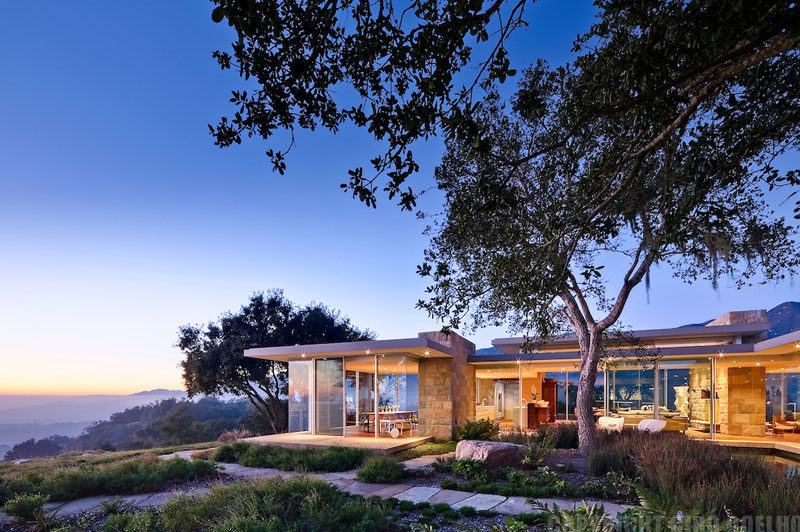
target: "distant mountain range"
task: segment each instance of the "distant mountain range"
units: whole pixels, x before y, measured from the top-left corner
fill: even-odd
[[[787,301],[778,305],[767,311],[768,320],[770,325],[770,329],[767,333],[767,337],[770,338],[783,335],[800,329],[800,302]],[[476,355],[485,355],[500,354],[503,352],[495,347],[489,347],[476,350]],[[703,322],[685,325],[682,327],[697,326],[704,326],[714,320],[710,319]]]
[[[93,395],[75,396],[53,395],[0,395],[0,445],[13,444],[29,438],[41,438],[56,434],[68,436],[78,436],[85,427],[99,420],[108,419],[112,414],[131,408],[170,398],[183,399],[187,397],[186,391],[157,389],[126,395]]]

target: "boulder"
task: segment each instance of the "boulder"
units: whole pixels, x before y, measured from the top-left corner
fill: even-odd
[[[457,445],[455,453],[455,459],[470,459],[483,461],[487,468],[512,467],[519,466],[524,456],[527,451],[527,447],[506,442],[501,442],[470,440],[462,440]]]

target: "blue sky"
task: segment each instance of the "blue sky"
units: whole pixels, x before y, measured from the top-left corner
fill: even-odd
[[[341,310],[359,326],[372,329],[382,338],[409,336],[441,326],[413,308],[425,285],[414,273],[425,245],[421,222],[384,200],[376,210],[366,208],[338,189],[348,168],[366,163],[377,149],[366,134],[348,128],[340,135],[300,134],[285,177],[272,173],[263,154],[267,146],[255,140],[224,150],[214,147],[206,126],[228,111],[229,90],[240,85],[234,73],[220,71],[209,54],[229,44],[230,28],[210,22],[210,2],[109,2],[97,0],[76,2],[15,2],[4,5],[0,28],[0,253],[0,393],[66,393],[131,392],[153,387],[181,387],[175,338],[179,324],[203,322],[244,303],[253,291],[279,287],[296,303],[319,301]],[[798,296],[793,282],[737,292],[724,286],[716,293],[706,284],[687,286],[671,279],[668,271],[655,271],[648,305],[643,289],[636,290],[622,320],[633,327],[670,326],[711,318],[731,309],[768,308]],[[512,59],[520,67],[541,56],[555,63],[568,59],[571,40],[592,21],[591,3],[544,0],[530,10],[531,28],[514,39]],[[416,188],[428,186],[442,147],[436,140],[421,148],[424,168],[411,184]],[[469,336],[482,348],[506,331],[486,328]],[[438,198],[432,193],[420,206],[434,208]]]

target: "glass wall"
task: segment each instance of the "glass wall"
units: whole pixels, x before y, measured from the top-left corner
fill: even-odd
[[[404,355],[378,355],[378,368],[379,374],[378,378],[379,406],[380,411],[417,412],[419,407],[418,392],[418,364],[416,360]]]
[[[800,373],[776,372],[767,372],[766,377],[766,422],[787,423],[800,422],[800,414],[797,409],[800,404]]]
[[[288,432],[298,432],[310,430],[309,420],[310,404],[311,361],[288,362]]]
[[[702,432],[710,432],[712,384],[711,373],[711,365],[708,358],[699,359],[659,361],[658,370],[659,418],[667,420],[666,430],[685,430],[689,428]]]
[[[609,409],[611,413],[615,413],[629,417],[654,417],[655,388],[654,370],[652,365],[647,366],[635,361],[608,363],[608,373]]]
[[[344,428],[345,401],[344,392],[344,363],[342,358],[334,358],[330,359],[316,359],[315,405],[316,415],[316,434],[344,436]]]

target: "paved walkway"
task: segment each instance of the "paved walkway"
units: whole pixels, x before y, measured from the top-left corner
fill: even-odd
[[[508,515],[517,515],[524,512],[537,512],[537,506],[527,502],[526,497],[507,497],[499,495],[481,494],[430,487],[401,484],[368,484],[356,480],[356,469],[344,472],[314,473],[309,475],[330,483],[346,493],[368,497],[377,496],[383,499],[392,497],[417,503],[426,501],[431,504],[446,503],[457,509],[468,505],[478,510],[489,510]],[[83,513],[96,513],[101,511],[101,501],[115,499],[111,496],[96,496],[63,503],[50,503],[45,507],[52,510],[56,516],[65,516]],[[207,494],[211,488],[194,488],[119,497],[137,508],[158,507],[174,496],[181,494]],[[234,478],[247,479],[262,479],[278,476],[285,478],[296,476],[295,472],[266,468],[245,467],[238,464],[220,464],[222,472]],[[599,505],[612,517],[625,510],[627,506],[596,500],[538,499],[538,503],[550,506],[556,504],[563,509],[572,509],[584,503]],[[424,456],[403,462],[407,468],[414,470],[430,466],[438,456]],[[194,451],[181,451],[159,457],[164,460],[176,457],[190,459]],[[0,511],[0,524],[4,517]]]

